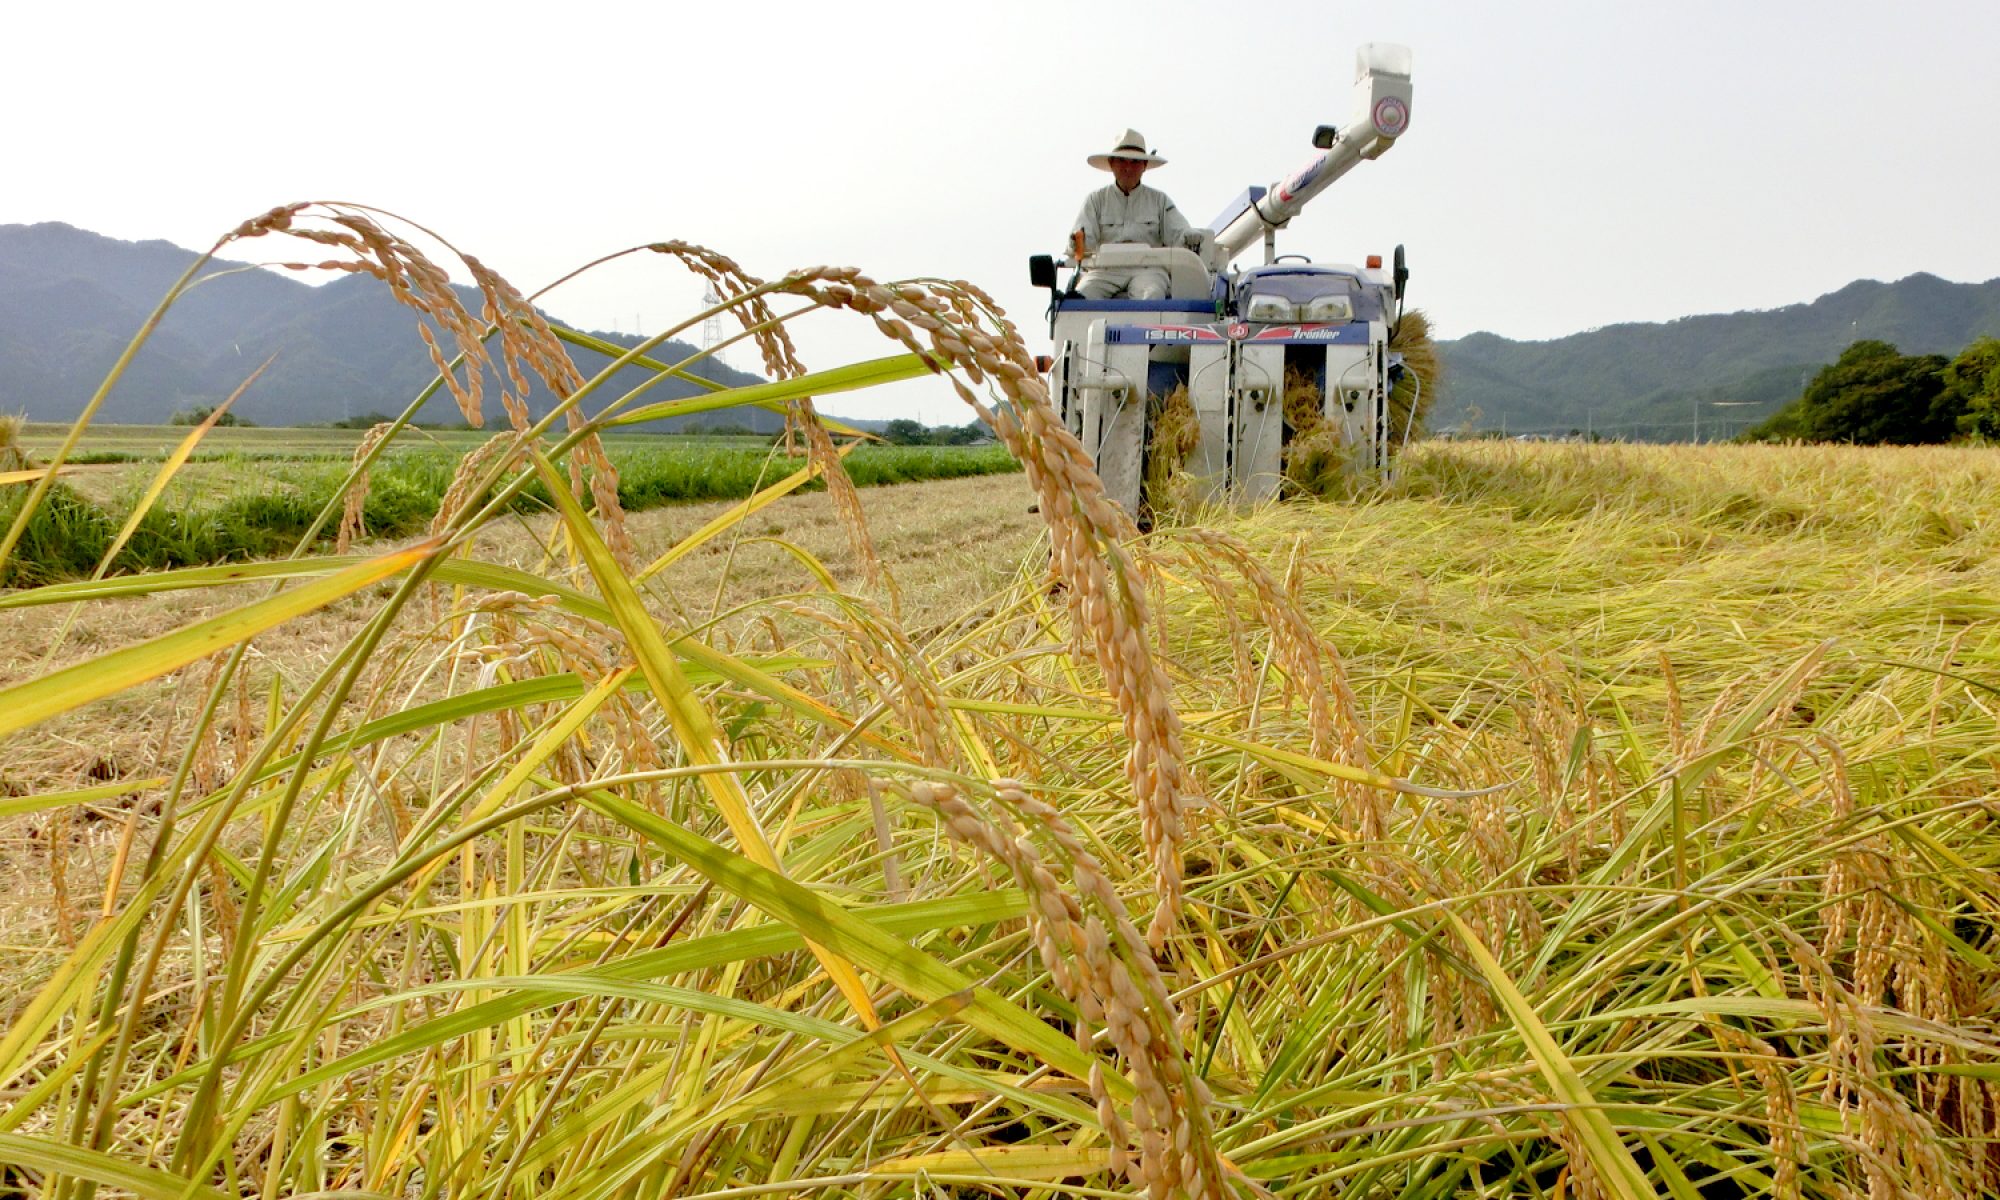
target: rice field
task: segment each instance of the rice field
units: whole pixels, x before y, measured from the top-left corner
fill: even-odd
[[[262,462],[311,461],[348,462],[366,434],[366,429],[300,426],[218,426],[206,432],[191,461]],[[69,460],[80,463],[140,463],[156,465],[166,459],[188,435],[190,427],[170,425],[91,425]],[[621,432],[610,439],[615,449],[766,449],[772,440],[764,436]],[[458,458],[474,450],[492,434],[476,429],[413,428],[405,434],[405,449],[435,450]],[[55,452],[69,433],[70,427],[44,422],[24,422],[13,439],[29,455],[45,457]]]
[[[468,455],[425,537],[263,562],[54,583],[0,594],[0,620],[80,631],[0,690],[0,771],[21,739],[83,728],[136,695],[172,697],[142,768],[43,781],[0,799],[10,887],[0,951],[11,986],[0,1034],[0,1180],[56,1196],[844,1196],[1949,1197],[2000,1192],[2000,842],[1996,830],[1997,464],[1985,450],[1420,444],[1386,483],[1247,513],[1179,512],[1140,537],[1048,414],[1023,346],[974,288],[817,269],[767,284],[711,252],[670,244],[767,331],[796,307],[845,313],[943,366],[1021,464],[1045,534],[976,592],[906,596],[829,438],[803,413],[824,496],[756,494],[660,547],[634,535],[591,443],[594,416]],[[822,507],[848,544],[838,563],[762,527],[784,504]],[[492,536],[531,479],[552,508],[526,553],[500,554]],[[197,595],[210,604],[185,625],[121,640],[116,615]],[[728,564],[753,548],[774,554],[755,587],[731,590]],[[546,362],[528,324],[502,324],[521,363]],[[356,256],[415,253],[370,232]]]
[[[151,427],[108,427],[82,442],[81,462],[40,505],[0,582],[26,584],[90,575],[134,513],[138,521],[109,564],[117,572],[220,563],[285,554],[295,549],[329,503],[346,494],[353,454],[365,444],[363,431],[328,429],[212,429],[158,497],[147,491],[188,431]],[[607,439],[607,459],[616,468],[619,505],[627,512],[709,500],[745,498],[797,471],[803,463],[765,438],[627,435]],[[491,439],[491,434],[407,430],[372,466],[357,529],[377,537],[406,537],[424,531],[436,515],[461,461]],[[1017,471],[1018,463],[998,445],[953,447],[858,444],[845,456],[845,470],[856,486],[867,487]],[[516,513],[550,512],[547,490],[536,480],[521,489],[509,506]],[[30,458],[59,446],[60,436],[30,425],[17,441]],[[0,494],[0,522],[11,522],[18,513],[24,488]],[[337,539],[337,527],[322,525],[307,544],[329,546]],[[825,485],[815,478],[799,486],[816,491]]]

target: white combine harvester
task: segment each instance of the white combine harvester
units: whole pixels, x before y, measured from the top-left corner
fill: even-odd
[[[1241,504],[1277,495],[1290,436],[1283,403],[1287,377],[1311,381],[1321,400],[1321,421],[1332,422],[1354,470],[1385,468],[1393,439],[1406,433],[1389,427],[1388,395],[1405,371],[1400,356],[1389,349],[1408,277],[1401,246],[1386,271],[1378,254],[1361,266],[1314,264],[1300,256],[1277,256],[1275,236],[1305,205],[1363,160],[1380,157],[1408,127],[1411,98],[1410,51],[1403,46],[1375,43],[1357,52],[1356,119],[1343,129],[1322,125],[1313,133],[1314,157],[1286,179],[1246,191],[1201,232],[1201,250],[1112,243],[1081,259],[1031,258],[1031,281],[1052,291],[1051,330],[1056,352],[1047,362],[1052,396],[1070,429],[1091,453],[1110,496],[1136,516],[1142,513],[1158,400],[1185,386],[1199,426],[1198,442],[1184,464],[1202,498]],[[1082,269],[1153,266],[1166,270],[1171,288],[1167,300],[1089,300],[1057,285],[1057,265]],[[1264,265],[1236,270],[1231,262],[1261,241]]]

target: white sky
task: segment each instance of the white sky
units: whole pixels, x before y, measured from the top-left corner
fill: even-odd
[[[1415,61],[1411,130],[1389,155],[1358,167],[1280,235],[1280,250],[1341,262],[1408,244],[1413,292],[1444,337],[1483,331],[1545,339],[1600,325],[1803,302],[1857,278],[1895,279],[1920,270],[1967,282],[2000,276],[2000,159],[1990,149],[2000,109],[2000,0],[1599,2],[1147,3],[1142,5],[765,2],[540,4],[349,3],[333,7],[199,1],[143,6],[121,1],[97,6],[9,5],[0,29],[0,223],[59,220],[116,237],[205,246],[245,216],[294,198],[360,200],[425,222],[529,291],[603,252],[676,236],[717,247],[765,277],[814,262],[853,263],[882,278],[939,274],[981,283],[1034,335],[1046,297],[1026,284],[1026,256],[1055,250],[1085,191],[1109,181],[1082,160],[1136,125],[1171,163],[1148,175],[1199,225],[1248,184],[1268,184],[1306,159],[1315,123],[1347,124],[1354,49],[1366,40],[1408,43]],[[568,285],[544,303],[573,325],[653,331],[698,309],[699,281],[653,256]],[[825,315],[796,331],[808,365],[822,367],[893,351],[857,317]],[[966,416],[934,383],[829,401],[832,412],[958,422]],[[616,170],[572,173],[587,151]]]

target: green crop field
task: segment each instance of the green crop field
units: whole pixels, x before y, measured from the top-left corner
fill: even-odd
[[[1341,495],[1239,512],[1168,510],[1141,536],[1048,410],[1026,349],[965,286],[819,270],[767,285],[683,247],[763,327],[785,298],[857,318],[951,369],[1023,474],[856,493],[829,438],[793,473],[659,535],[608,488],[593,416],[458,450],[424,533],[324,553],[48,582],[0,593],[0,966],[9,982],[0,1039],[0,1185],[47,1196],[610,1196],[1701,1197],[1957,1197],[2000,1193],[2000,463],[1985,449],[1422,444]],[[393,454],[320,507],[339,526],[402,486]],[[3,561],[57,493],[22,467]],[[789,379],[752,397],[823,395],[881,364]],[[523,364],[547,361],[526,318],[502,327]]]
[[[110,563],[118,571],[210,564],[279,555],[292,551],[346,484],[363,431],[220,427],[209,432],[160,497],[141,512],[139,523]],[[0,569],[0,582],[38,582],[89,574],[104,556],[186,429],[109,426],[95,429],[80,444],[81,464],[40,507],[11,563]],[[618,500],[626,511],[640,511],[667,504],[746,498],[802,466],[764,438],[625,434],[606,437],[606,453],[618,472]],[[370,475],[361,513],[361,530],[376,537],[404,537],[422,531],[433,520],[462,459],[493,439],[494,434],[408,430],[386,448]],[[1016,471],[1020,466],[1002,446],[951,447],[863,444],[848,453],[845,467],[854,484],[861,487]],[[30,457],[51,452],[61,442],[61,431],[29,425],[19,443]],[[525,488],[512,504],[518,512],[549,511],[547,492],[538,481]],[[0,522],[13,520],[24,488],[0,492]],[[314,545],[333,541],[336,529],[327,525],[312,535]]]
[[[196,459],[349,461],[366,430],[319,427],[224,426],[209,430],[199,446]],[[87,431],[71,461],[87,463],[160,462],[191,432],[187,426],[94,425]],[[648,450],[718,449],[761,450],[767,448],[771,439],[757,436],[634,433],[621,431],[607,435],[607,441],[617,449]],[[491,431],[414,429],[404,434],[407,449],[428,449],[462,456],[493,436]],[[32,422],[23,424],[15,440],[30,454],[46,456],[54,451],[70,430],[66,426]]]

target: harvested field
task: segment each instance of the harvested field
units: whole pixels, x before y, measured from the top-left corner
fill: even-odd
[[[871,493],[869,509],[882,561],[897,577],[912,628],[928,629],[960,619],[1009,581],[1041,534],[1041,522],[1028,511],[1033,500],[1018,476],[913,484]],[[849,585],[860,578],[852,547],[821,494],[782,498],[724,543],[710,544],[688,561],[660,602],[700,625],[751,601],[814,587],[781,541],[806,551]],[[172,676],[52,724],[11,736],[0,754],[0,794],[81,788],[110,777],[138,774],[176,722],[192,719],[176,705],[181,678]],[[170,632],[226,611],[257,592],[248,584],[236,588],[198,589],[128,599],[73,611],[67,606],[0,609],[0,687],[87,660],[110,646]],[[251,686],[261,694],[275,678],[300,688],[359,629],[367,609],[360,604],[341,604],[288,623],[256,643],[248,670]],[[477,552],[483,560],[529,570],[541,563],[551,543],[552,520],[519,516],[482,533]],[[714,502],[659,508],[631,517],[631,533],[641,553],[657,555],[731,507]],[[47,873],[37,861],[31,823],[16,823],[0,846],[27,878]]]

